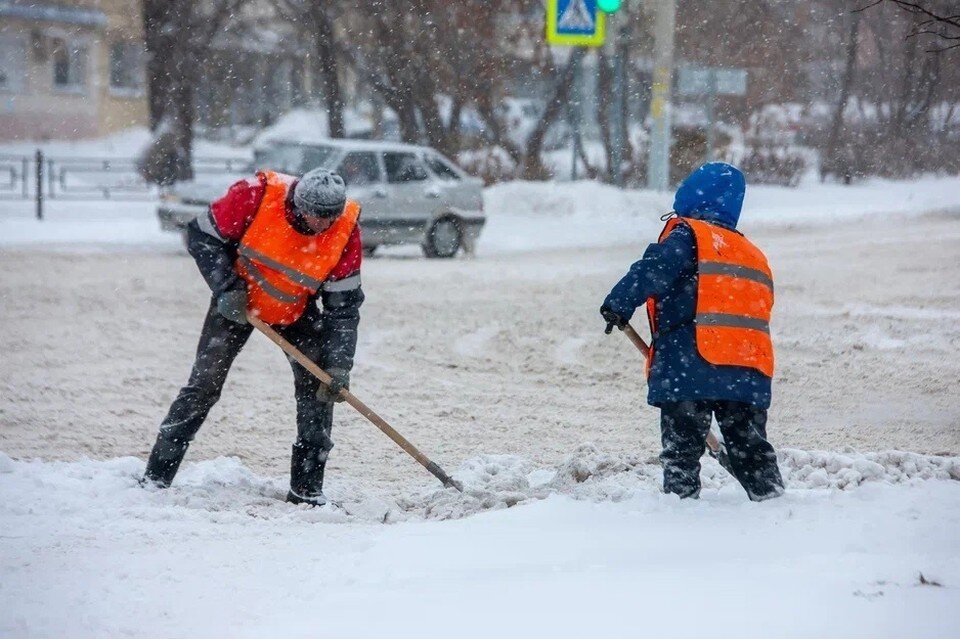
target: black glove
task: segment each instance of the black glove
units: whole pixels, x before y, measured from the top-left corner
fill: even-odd
[[[627,320],[626,320],[606,306],[601,306],[600,313],[607,324],[604,334],[610,334],[614,326],[621,330],[627,325]]]
[[[247,324],[246,314],[247,308],[247,293],[245,288],[236,288],[225,291],[221,293],[217,300],[217,309],[220,315],[233,322],[241,324]]]
[[[317,399],[324,403],[341,402],[345,399],[340,396],[340,391],[344,389],[349,390],[350,382],[350,371],[340,368],[330,368],[325,371],[332,377],[331,385],[322,384],[318,389],[316,395]]]

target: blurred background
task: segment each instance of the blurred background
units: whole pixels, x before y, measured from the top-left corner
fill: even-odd
[[[708,158],[725,159],[740,164],[753,182],[794,186],[804,179],[852,182],[871,176],[901,178],[926,173],[960,173],[960,48],[957,0],[898,1],[804,0],[600,0],[481,0],[339,1],[281,0],[0,0],[0,152],[6,152],[7,191],[23,194],[31,184],[32,142],[112,138],[110,148],[68,148],[71,152],[127,160],[147,182],[165,184],[193,177],[197,156],[249,157],[249,146],[277,134],[394,140],[431,146],[485,181],[588,178],[620,185],[666,187],[650,178],[651,132],[662,117],[669,131],[669,184]],[[550,45],[546,33],[551,7],[571,20],[608,11],[602,44],[590,46]],[[663,108],[657,109],[653,94],[657,67],[667,70]]]

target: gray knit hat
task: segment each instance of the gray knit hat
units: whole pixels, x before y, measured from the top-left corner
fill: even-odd
[[[308,172],[301,177],[294,188],[293,201],[296,208],[300,213],[326,218],[338,217],[343,211],[346,203],[345,184],[341,176],[327,169],[319,168]]]

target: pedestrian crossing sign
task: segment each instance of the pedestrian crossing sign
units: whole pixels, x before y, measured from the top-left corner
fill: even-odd
[[[605,14],[599,9],[597,0],[547,0],[546,38],[549,44],[572,46],[599,47],[603,45],[605,33]]]

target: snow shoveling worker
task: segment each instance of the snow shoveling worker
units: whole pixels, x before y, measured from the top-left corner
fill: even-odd
[[[648,403],[661,409],[663,491],[686,498],[700,495],[700,463],[713,415],[718,421],[733,473],[752,501],[759,501],[780,496],[784,489],[774,449],[766,438],[767,410],[770,404],[774,357],[769,325],[774,296],[772,274],[765,255],[736,229],[745,193],[745,178],[739,169],[722,162],[710,162],[691,173],[676,191],[674,209],[658,239],[611,290],[600,310],[608,328],[625,326],[639,306],[645,303],[653,341],[647,363]]]
[[[171,484],[194,436],[220,396],[230,366],[254,330],[247,320],[247,311],[272,327],[334,378],[330,386],[324,385],[299,364],[291,361],[294,377],[298,435],[292,451],[290,488],[287,501],[321,506],[327,502],[322,490],[325,464],[333,444],[331,437],[333,406],[342,388],[348,388],[357,339],[360,307],[364,299],[360,278],[362,251],[358,203],[347,200],[343,178],[325,169],[315,169],[298,179],[274,172],[259,172],[254,178],[237,182],[202,215],[188,225],[188,247],[212,293],[190,378],[169,409],[147,463],[144,481],[164,488]]]

